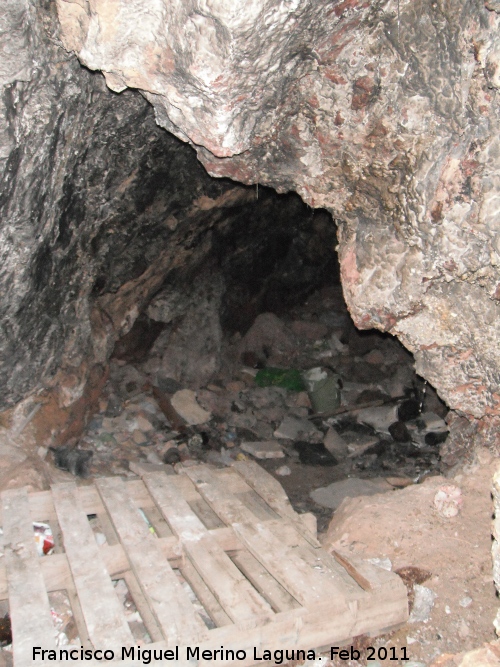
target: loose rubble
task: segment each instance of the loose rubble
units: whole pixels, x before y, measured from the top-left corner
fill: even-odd
[[[316,291],[307,302],[284,314],[261,313],[246,332],[220,335],[218,347],[211,346],[212,372],[207,372],[206,351],[197,336],[183,338],[183,353],[190,358],[183,364],[171,360],[160,335],[149,351],[134,357],[143,359],[129,364],[123,340],[119,345],[120,356],[111,360],[109,378],[99,407],[77,447],[75,442],[53,454],[57,465],[81,476],[119,474],[130,477],[136,464],[161,465],[206,461],[221,467],[249,457],[258,459],[261,465],[280,479],[298,511],[314,511],[323,528],[327,519],[327,510],[337,507],[343,495],[357,495],[375,491],[389,492],[440,473],[439,449],[447,435],[446,408],[434,391],[415,374],[412,357],[392,336],[356,330],[352,325],[339,286]],[[176,311],[164,294],[146,311],[153,321],[171,321]],[[213,278],[217,293],[220,306],[220,284]]]
[[[438,612],[451,620],[459,642],[471,644],[471,618],[479,595],[471,586],[463,588],[453,604],[447,604],[439,578],[432,571],[415,566],[412,556],[404,562],[401,549],[409,550],[410,541],[398,542],[403,526],[394,524],[390,539],[392,551],[379,539],[375,549],[363,553],[363,537],[353,540],[341,525],[352,503],[371,503],[367,507],[380,507],[394,497],[395,508],[414,491],[426,498],[419,511],[451,530],[463,514],[464,492],[459,478],[449,482],[439,475],[446,471],[440,460],[440,448],[447,436],[446,409],[433,390],[414,374],[413,359],[392,337],[352,329],[339,291],[330,288],[312,296],[307,304],[286,315],[258,316],[250,335],[225,336],[216,366],[221,369],[202,382],[185,383],[182,374],[172,377],[165,375],[166,364],[154,357],[156,346],[145,361],[133,363],[113,358],[98,414],[94,415],[82,439],[46,456],[54,457],[59,467],[80,475],[80,456],[85,455],[84,472],[92,476],[120,475],[131,478],[142,471],[162,469],[173,474],[173,465],[191,466],[202,460],[220,468],[252,457],[281,482],[296,510],[316,520],[321,533],[335,513],[326,542],[340,549],[359,550],[379,567],[395,568],[408,586],[412,615],[411,635],[400,637],[400,644],[408,646],[412,656],[423,655],[421,628]],[[144,625],[122,581],[116,583],[138,640],[147,639]],[[317,383],[328,381],[327,404],[316,401]],[[71,628],[62,631],[60,642],[78,642]],[[64,613],[64,601],[59,601],[54,613],[59,616]],[[106,539],[96,523],[96,541]],[[196,359],[190,359],[190,369],[196,368]]]

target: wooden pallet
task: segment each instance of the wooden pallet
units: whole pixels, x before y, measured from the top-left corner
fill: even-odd
[[[397,575],[338,554],[335,558],[322,549],[307,517],[295,514],[281,485],[254,462],[237,462],[233,467],[219,471],[203,465],[183,469],[183,474],[168,475],[163,472],[144,473],[140,479],[125,481],[118,477],[98,479],[90,486],[77,487],[73,482],[54,485],[50,491],[30,494],[23,488],[3,492],[2,503],[5,558],[0,561],[0,600],[8,598],[13,632],[14,667],[33,665],[33,646],[55,649],[55,635],[48,598],[49,591],[65,590],[70,600],[82,647],[113,650],[120,665],[123,647],[134,646],[134,639],[111,581],[124,578],[153,643],[142,648],[178,649],[179,660],[164,664],[187,664],[187,648],[221,649],[245,650],[246,658],[235,661],[215,660],[216,664],[252,665],[267,650],[311,649],[343,643],[363,633],[377,633],[405,622],[408,616],[406,589]],[[33,537],[33,521],[49,521],[56,538],[56,554],[38,558]],[[188,582],[215,627],[210,629],[180,583],[177,569]],[[87,516],[97,514],[108,543],[98,546]],[[152,532],[140,510],[146,515],[156,532]],[[144,664],[136,659],[128,664]],[[200,658],[198,664],[211,662]]]

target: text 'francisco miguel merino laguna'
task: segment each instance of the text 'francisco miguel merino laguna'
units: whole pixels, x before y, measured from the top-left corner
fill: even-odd
[[[38,647],[33,647],[33,661],[39,660],[52,661],[74,661],[97,660],[109,661],[116,660],[135,660],[147,665],[153,661],[166,660],[179,660],[180,656],[179,647],[168,649],[150,649],[137,647],[122,647],[121,654],[110,649],[102,650],[85,649],[82,647],[53,649],[49,650]],[[236,650],[222,648],[211,650],[185,646],[187,660],[197,661],[201,660],[210,661],[242,661],[247,659],[247,651],[242,649]],[[272,661],[278,665],[291,660],[316,660],[316,654],[314,650],[293,649],[289,650],[269,650],[259,651],[255,646],[252,657],[256,662],[261,660]]]

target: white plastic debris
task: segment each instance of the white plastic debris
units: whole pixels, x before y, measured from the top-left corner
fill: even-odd
[[[275,470],[275,474],[281,476],[287,476],[291,475],[291,470],[288,466],[284,465]]]
[[[38,554],[40,556],[48,555],[52,553],[54,546],[54,540],[52,531],[50,525],[42,522],[33,522],[34,536],[35,541]]]
[[[422,586],[418,584],[414,584],[414,591],[415,595],[413,608],[409,618],[409,623],[425,622],[429,619],[437,594],[429,588]]]

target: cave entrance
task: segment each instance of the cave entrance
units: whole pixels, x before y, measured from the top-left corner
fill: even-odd
[[[336,224],[327,211],[310,209],[296,194],[277,195],[271,188],[244,188],[243,202],[211,214],[206,237],[182,241],[191,253],[191,262],[166,270],[162,282],[150,293],[131,329],[116,342],[110,364],[110,376],[96,412],[83,438],[82,448],[94,451],[92,469],[100,474],[132,474],[137,464],[153,466],[204,461],[222,468],[244,458],[255,460],[280,481],[297,511],[314,513],[322,530],[345,496],[379,493],[419,482],[440,471],[439,450],[449,431],[443,419],[448,409],[414,371],[413,356],[394,337],[375,331],[359,331],[354,327],[343,298],[337,254]]]

